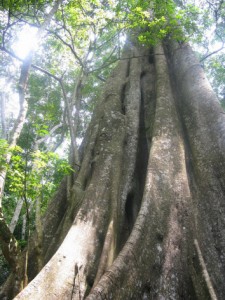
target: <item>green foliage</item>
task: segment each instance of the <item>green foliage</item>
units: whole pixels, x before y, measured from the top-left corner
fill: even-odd
[[[73,171],[66,160],[60,158],[56,153],[50,152],[43,152],[38,150],[34,152],[29,153],[17,148],[14,150],[10,165],[8,169],[7,177],[6,192],[18,199],[18,198],[25,197],[31,201],[35,201],[37,197],[41,197],[46,200],[53,194],[63,177]]]
[[[18,241],[19,246],[22,251],[27,245],[27,241],[22,239]]]
[[[25,162],[23,158],[23,152],[15,149],[12,156],[10,165],[8,169],[8,174],[7,174],[9,181],[7,182],[8,184],[8,188],[9,192],[14,193],[15,196],[18,197],[22,197],[23,193],[25,176],[25,171],[24,173],[25,166]]]
[[[212,24],[212,20],[207,16],[207,12],[191,4],[186,5],[185,8],[181,8],[175,5],[174,1],[171,0],[167,1],[151,1],[150,8],[144,3],[140,2],[133,7],[128,15],[129,24],[128,25],[129,28],[136,28],[140,31],[139,38],[139,42],[154,45],[160,40],[167,38],[171,38],[181,42],[187,41],[191,39],[199,42],[203,39],[204,31]]]
[[[12,149],[6,148],[5,153],[12,151],[12,158],[10,163],[7,167],[8,170],[4,196],[3,199],[3,210],[7,222],[10,223],[12,217],[18,200],[22,198],[27,201],[29,207],[33,201],[34,204],[38,197],[41,199],[41,208],[43,213],[47,207],[48,202],[56,190],[59,184],[64,176],[74,172],[71,168],[66,159],[62,159],[56,153],[39,151],[28,152],[17,146]],[[22,214],[26,214],[25,204],[24,206]],[[21,219],[17,226],[22,227]],[[20,240],[20,233],[15,233]],[[31,224],[34,217],[31,214]]]
[[[1,1],[0,8],[0,10],[4,10],[8,9],[13,12],[13,11],[17,12],[19,11],[23,11],[24,9],[28,10],[32,10],[32,8],[36,8],[40,9],[44,7],[42,6],[49,5],[52,3],[52,0],[13,0],[3,0],[5,1]]]
[[[6,166],[6,154],[8,153],[9,147],[8,142],[4,139],[0,139],[0,171],[4,169]]]
[[[8,265],[8,264],[4,258],[3,255],[0,255],[0,271],[1,269],[0,276],[0,285],[2,285],[6,279],[10,272]]]
[[[49,131],[47,130],[48,128],[48,126],[44,124],[34,124],[34,125],[36,129],[36,133],[39,137],[43,137],[49,134]]]
[[[219,98],[224,109],[225,109],[225,58],[224,54],[218,54],[220,55],[213,56],[209,58],[209,59],[205,61],[205,67],[211,79],[214,89],[219,97]]]

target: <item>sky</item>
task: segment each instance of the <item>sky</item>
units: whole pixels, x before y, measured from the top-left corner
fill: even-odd
[[[12,48],[15,53],[19,58],[24,59],[28,54],[31,50],[37,47],[37,37],[36,39],[37,28],[32,27],[28,25],[24,25],[23,29],[18,33],[16,42],[13,44]]]

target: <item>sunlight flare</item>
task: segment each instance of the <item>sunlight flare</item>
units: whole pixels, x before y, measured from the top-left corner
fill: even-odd
[[[29,25],[25,25],[19,33],[18,33],[16,42],[14,43],[12,47],[16,55],[22,59],[26,59],[25,58],[31,50],[33,50],[37,47],[38,41],[36,34],[38,29],[30,26]]]

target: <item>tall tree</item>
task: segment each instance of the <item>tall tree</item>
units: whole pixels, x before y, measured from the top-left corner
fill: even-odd
[[[45,266],[33,280],[38,270],[38,263],[35,259],[35,251],[30,251],[30,262],[28,267],[30,283],[15,299],[166,299],[223,299],[225,294],[224,280],[225,216],[224,204],[225,176],[224,144],[225,117],[221,107],[204,73],[203,69],[189,45],[182,39],[179,31],[175,36],[181,41],[176,43],[170,33],[156,30],[159,22],[165,22],[157,15],[159,21],[155,20],[156,25],[151,32],[157,37],[162,36],[163,42],[151,47],[137,43],[135,36],[139,35],[135,32],[127,42],[122,56],[117,66],[107,80],[102,96],[97,105],[80,150],[80,168],[69,195],[64,181],[50,204],[43,221],[43,249]],[[14,279],[8,280],[2,290],[2,297],[8,297]],[[148,38],[150,32],[138,38],[143,40]],[[155,15],[160,11],[153,7]]]
[[[224,283],[225,278],[224,267],[224,193],[225,176],[224,171],[224,131],[225,117],[200,65],[189,46],[185,44],[179,45],[169,41],[164,47],[158,46],[153,50],[130,44],[122,59],[107,82],[101,103],[97,107],[84,143],[81,168],[73,188],[71,201],[81,204],[71,225],[68,234],[55,254],[39,274],[16,299],[52,299],[56,298],[71,299],[157,299],[223,299],[225,294]]]

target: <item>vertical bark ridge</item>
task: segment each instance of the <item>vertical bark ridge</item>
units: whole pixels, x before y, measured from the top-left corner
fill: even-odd
[[[92,287],[97,273],[96,283],[103,273],[112,263],[119,247],[121,229],[118,228],[118,224],[123,224],[124,220],[126,199],[131,190],[138,184],[137,179],[139,175],[142,176],[140,162],[136,162],[147,149],[146,137],[144,123],[139,121],[140,115],[144,118],[143,108],[144,100],[141,100],[141,62],[139,58],[131,58],[138,55],[135,47],[131,51],[129,60],[122,60],[112,74],[111,78],[106,85],[103,102],[97,108],[91,128],[96,128],[92,145],[84,143],[81,168],[74,186],[79,185],[83,191],[83,200],[73,225],[61,246],[51,260],[31,284],[30,288],[39,288],[40,292],[36,293],[38,300],[49,285],[53,287],[55,280],[61,280],[55,292],[49,299],[53,299],[58,296],[71,299],[70,286],[73,286],[72,298],[77,299],[86,295]],[[17,297],[24,297],[29,299],[29,287]],[[66,279],[61,273],[57,275],[58,264],[61,270],[67,269]],[[138,146],[140,142],[140,132],[142,136],[144,148],[138,151]],[[47,271],[53,267],[53,273],[50,277]],[[125,115],[120,109],[123,102]],[[71,246],[76,254],[76,258],[71,252]],[[142,199],[137,193],[136,198]],[[89,131],[89,137],[94,136]],[[85,231],[85,238],[81,236]],[[138,176],[133,177],[138,171]],[[125,182],[125,188],[121,188]],[[130,206],[136,205],[136,201]],[[72,191],[72,195],[77,194]]]
[[[144,189],[147,168],[148,162],[149,151],[150,147],[149,144],[151,140],[152,130],[153,129],[151,125],[154,123],[155,101],[155,90],[154,86],[155,72],[154,67],[149,61],[149,50],[144,50],[140,49],[140,54],[142,54],[141,66],[140,91],[141,92],[140,101],[139,124],[137,152],[136,151],[135,166],[132,181],[132,185],[127,195],[125,206],[125,213],[123,234],[123,241],[121,241],[123,246],[131,232],[139,211],[141,205]],[[148,119],[151,115],[151,121]]]
[[[156,56],[157,82],[156,90],[157,94],[156,110],[155,117],[152,144],[150,151],[144,195],[139,213],[130,236],[123,248],[109,270],[103,275],[98,284],[91,294],[87,298],[88,300],[95,299],[140,299],[144,297],[143,299],[161,299],[181,299],[188,294],[184,269],[187,267],[186,254],[186,227],[188,219],[185,213],[187,208],[190,196],[185,164],[184,146],[171,89],[166,62],[162,48],[158,47],[156,51],[162,53]]]
[[[210,292],[202,274],[198,252],[193,241],[196,240],[205,262],[205,265],[218,299],[223,299],[225,292],[224,282],[225,280],[225,257],[222,249],[225,249],[225,204],[224,200],[225,182],[225,161],[224,157],[225,149],[225,119],[222,110],[200,65],[190,47],[186,44],[179,46],[174,43],[170,43],[168,47],[168,54],[173,70],[175,81],[177,88],[179,110],[181,115],[185,136],[189,169],[189,178],[193,201],[192,214],[192,237],[189,250],[190,254],[190,271],[197,295],[200,299],[209,296]]]
[[[141,93],[140,82],[141,68],[140,59],[136,58],[131,58],[129,66],[130,67],[129,76],[127,79],[127,84],[125,98],[124,103],[126,103],[126,138],[124,147],[123,162],[123,173],[120,193],[118,199],[118,206],[116,211],[117,217],[117,229],[118,237],[116,245],[117,249],[117,253],[121,248],[121,246],[127,238],[129,234],[129,229],[128,232],[126,226],[130,227],[131,231],[134,216],[130,216],[136,213],[133,211],[134,205],[132,194],[134,196],[133,190],[136,183],[134,177],[137,160],[137,155],[138,149],[140,120],[139,118],[141,107]],[[127,212],[129,214],[130,224],[127,224],[128,218]],[[135,57],[138,50],[136,48],[134,54]]]
[[[57,243],[59,242],[54,240],[55,235],[66,211],[67,207],[66,199],[67,199],[66,192],[67,194],[66,187],[66,182],[67,181],[63,180],[57,192],[54,196],[52,200],[49,205],[49,209],[46,214],[42,221],[43,223],[43,253],[45,254],[44,261],[45,263],[50,259],[53,254],[53,249],[52,244],[60,245]],[[36,248],[31,245],[35,245],[36,237],[35,232],[30,241],[30,246],[28,262],[28,277],[30,282],[37,274],[38,272],[38,266],[36,258]]]
[[[126,203],[131,190],[134,183],[133,178],[135,171],[136,160],[138,144],[139,130],[140,99],[141,98],[140,89],[140,77],[141,71],[139,59],[133,58],[131,57],[128,61],[126,76],[126,81],[121,91],[122,114],[126,115],[125,150],[122,146],[123,151],[121,153],[120,159],[114,160],[114,169],[111,185],[111,213],[109,226],[101,256],[100,263],[98,269],[97,277],[95,280],[95,285],[103,273],[112,263],[120,247],[121,239],[120,234],[121,230],[118,225],[122,223],[125,215],[126,215]],[[121,181],[126,183],[125,190],[123,187],[123,182],[121,185]],[[135,55],[137,50],[134,48],[133,50]],[[131,203],[132,209],[135,203]],[[118,148],[117,152],[122,151]],[[126,202],[123,200],[126,196]],[[119,215],[118,212],[122,212]],[[106,250],[108,247],[108,253]]]
[[[127,61],[123,60],[114,71],[106,86],[104,97],[103,105],[97,113],[98,117],[97,135],[94,144],[91,148],[86,144],[86,150],[89,158],[86,160],[85,152],[83,156],[83,163],[87,165],[92,164],[91,178],[81,182],[81,187],[85,188],[82,203],[72,226],[62,244],[56,253],[39,274],[21,294],[17,296],[17,299],[38,299],[42,298],[53,299],[60,297],[64,299],[76,299],[83,298],[86,292],[90,290],[93,284],[107,231],[108,224],[111,223],[113,206],[116,205],[118,184],[121,180],[120,169],[125,132],[125,117],[121,112],[121,96],[122,88],[126,78],[127,66]],[[82,171],[82,165],[80,173],[84,173],[81,178],[88,176],[88,172]],[[51,295],[46,293],[46,289],[54,291]],[[33,288],[37,291],[35,295],[29,290]],[[77,181],[79,184],[79,175],[78,174]]]
[[[156,91],[155,87],[156,77],[156,73],[154,61],[153,57],[154,57],[152,50],[150,52],[146,54],[147,55],[143,57],[142,68],[141,87],[144,109],[144,116],[145,128],[148,146],[148,150],[150,150],[151,146],[152,137],[155,117],[156,105]]]
[[[99,117],[102,113],[101,104],[102,106],[102,101],[100,101],[91,123],[86,134],[86,136],[82,145],[80,153],[82,162],[80,169],[76,175],[75,173],[74,180],[75,180],[71,189],[70,190],[66,189],[66,194],[58,201],[57,199],[57,207],[60,200],[65,208],[60,210],[61,214],[60,218],[57,218],[57,226],[54,226],[54,230],[47,234],[49,241],[44,241],[44,243],[47,247],[44,252],[45,254],[45,263],[47,263],[52,256],[56,251],[63,241],[72,224],[75,217],[78,212],[83,200],[85,191],[88,187],[89,184],[92,177],[96,159],[94,151],[95,146],[99,130]],[[49,225],[45,225],[45,231],[49,232]],[[49,218],[47,215],[44,220],[48,220]],[[65,182],[63,182],[61,186],[65,186]],[[47,223],[52,224],[52,221]],[[54,198],[52,202],[55,202]],[[89,143],[86,142],[88,139]]]
[[[58,214],[53,214],[50,208],[50,214],[45,217],[46,222],[44,224],[45,229],[44,242],[45,263],[47,263],[52,256],[56,251],[61,244],[65,237],[81,205],[83,199],[84,193],[90,183],[99,153],[95,149],[99,132],[101,116],[104,114],[104,99],[98,102],[90,125],[88,129],[80,150],[80,155],[82,162],[81,167],[78,174],[75,174],[75,181],[71,190],[67,190],[67,197],[68,201],[65,201],[65,196],[61,195],[61,202],[58,197],[53,198],[53,202],[54,212],[55,208],[59,206],[59,203],[64,203],[65,209],[60,208],[61,215],[59,218]],[[32,272],[29,278],[32,279],[37,273],[34,267],[34,257],[35,256],[31,255],[30,263]],[[52,216],[55,217],[54,220],[57,220],[57,225],[54,225],[54,222]],[[63,182],[61,186],[65,186],[65,182]],[[127,67],[126,76],[127,76],[128,69]],[[53,227],[53,230],[48,230]],[[129,62],[127,65],[129,66]]]

